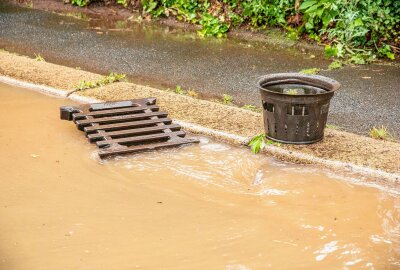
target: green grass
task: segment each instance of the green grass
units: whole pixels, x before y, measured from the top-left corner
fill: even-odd
[[[328,129],[337,130],[339,130],[339,127],[335,125],[330,124],[326,124],[326,126],[324,126]]]
[[[304,69],[300,71],[299,72],[299,73],[309,75],[313,75],[317,74],[322,70],[319,68],[310,68],[308,69]]]
[[[261,110],[261,109],[253,105],[249,105],[247,104],[241,107],[244,109],[249,110],[255,112],[260,112]]]
[[[227,94],[223,94],[223,100],[222,100],[224,104],[231,105],[232,105],[233,101],[233,97],[232,96]]]
[[[343,63],[339,60],[336,60],[332,62],[328,67],[329,70],[339,69],[343,67]]]
[[[126,78],[126,74],[115,73],[111,72],[110,74],[106,76],[102,79],[97,82],[104,85],[112,83],[121,81]]]
[[[378,128],[377,127],[373,127],[370,131],[369,133],[370,137],[375,138],[373,139],[388,140],[390,137],[391,139],[391,135],[388,131],[386,127],[382,126]]]
[[[124,74],[115,73],[111,72],[110,74],[96,81],[87,81],[83,80],[79,81],[79,85],[76,88],[76,90],[85,90],[87,89],[99,87],[116,82],[121,81],[124,79],[125,79],[126,75]]]
[[[185,92],[180,85],[177,85],[174,91],[176,94],[180,94],[181,95],[185,94]]]
[[[76,90],[84,90],[97,87],[98,86],[96,82],[90,81],[81,80],[80,79],[79,84],[76,88]]]
[[[185,95],[189,96],[193,98],[198,98],[199,96],[198,92],[194,91],[196,90],[190,89],[186,90],[181,87],[180,85],[176,85],[175,90],[174,88],[173,92],[180,95]],[[171,91],[168,87],[167,91]]]
[[[45,59],[39,54],[35,54],[35,58],[33,58],[37,61],[41,61],[45,62]]]

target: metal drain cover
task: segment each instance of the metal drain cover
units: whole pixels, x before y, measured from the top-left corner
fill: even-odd
[[[95,143],[100,148],[99,155],[102,158],[115,155],[125,154],[176,146],[191,143],[198,143],[198,139],[185,138],[186,133],[181,130],[181,126],[173,123],[166,112],[160,112],[159,108],[156,104],[156,98],[148,98],[144,99],[140,99],[111,102],[88,104],[77,106],[60,106],[60,119],[73,121],[80,130],[84,131],[87,137],[91,143]]]

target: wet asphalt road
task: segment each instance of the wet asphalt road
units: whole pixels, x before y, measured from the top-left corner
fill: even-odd
[[[324,59],[309,57],[314,52],[300,52],[294,49],[281,48],[256,42],[234,40],[200,39],[195,34],[158,26],[129,25],[128,30],[119,31],[127,26],[120,22],[111,31],[109,24],[106,28],[95,21],[88,22],[37,10],[14,7],[0,3],[0,48],[32,56],[39,53],[48,61],[101,73],[116,72],[127,73],[131,81],[158,87],[174,87],[179,84],[184,88],[190,88],[209,96],[220,96],[224,93],[232,95],[236,101],[242,104],[260,105],[258,92],[253,83],[258,76],[269,73],[297,71],[306,68],[318,67],[325,70],[330,62]],[[370,65],[368,66],[348,67],[335,71],[326,71],[320,73],[336,79],[342,84],[342,88],[333,98],[328,122],[349,131],[365,135],[372,126],[387,126],[395,136],[400,137],[400,67],[385,65]],[[315,56],[321,54],[314,51]]]

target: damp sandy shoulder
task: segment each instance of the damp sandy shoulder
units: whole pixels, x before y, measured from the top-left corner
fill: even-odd
[[[58,106],[71,102],[0,84],[0,119],[1,123],[0,166],[0,269],[242,269],[395,269],[400,267],[400,200],[398,195],[375,188],[351,183],[351,179],[311,166],[300,166],[279,162],[271,158],[252,155],[248,150],[234,147],[203,138],[199,145],[146,153],[100,161],[96,157],[96,147],[88,142],[72,123],[58,120]]]

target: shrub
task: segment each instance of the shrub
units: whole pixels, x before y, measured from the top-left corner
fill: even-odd
[[[86,5],[90,4],[91,0],[70,0],[71,2],[71,4],[76,5],[81,7],[88,6]]]
[[[391,59],[395,57],[394,50],[398,50],[400,43],[400,0],[240,0],[135,0],[140,2],[142,6],[142,16],[149,17],[173,16],[178,20],[201,25],[202,29],[198,33],[202,36],[211,36],[224,37],[231,27],[241,26],[261,29],[271,26],[278,26],[288,29],[290,37],[295,38],[306,35],[310,38],[326,45],[325,56],[346,57],[357,55],[354,62],[368,62],[369,56],[364,56],[370,52],[375,55]],[[92,0],[69,0],[72,4],[80,6],[87,6]],[[128,0],[113,0],[126,7],[133,2]]]

